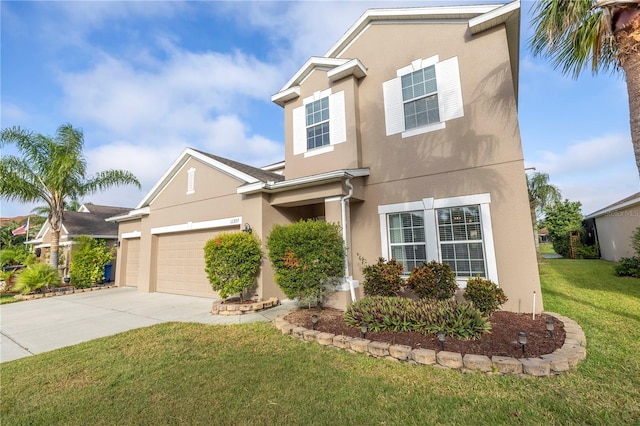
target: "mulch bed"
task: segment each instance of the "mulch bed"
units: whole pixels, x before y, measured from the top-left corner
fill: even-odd
[[[531,314],[520,314],[502,311],[496,311],[491,318],[491,332],[476,340],[459,340],[447,336],[444,350],[463,354],[474,354],[490,356],[504,356],[516,358],[531,358],[552,353],[563,345],[565,337],[565,332],[562,323],[554,318],[554,336],[550,337],[546,329],[546,316],[537,315],[534,321]],[[316,329],[323,332],[354,337],[361,337],[360,329],[346,324],[343,318],[344,312],[333,308],[322,309],[297,309],[286,315],[285,320],[294,325],[312,329],[311,314],[318,314],[319,319]],[[414,332],[368,332],[366,339],[408,346],[414,349],[422,348],[440,351],[442,346],[435,336],[427,336]],[[517,341],[518,331],[527,333],[527,342],[524,355],[521,346]]]

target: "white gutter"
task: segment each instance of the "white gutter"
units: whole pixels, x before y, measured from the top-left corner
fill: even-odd
[[[351,178],[369,176],[369,169],[349,169],[345,170],[337,170],[320,174],[276,182],[260,182],[244,185],[236,189],[238,194],[249,194],[264,191],[270,193],[284,191],[296,187],[300,187],[311,186],[326,183],[330,181],[337,181],[347,177]]]
[[[353,187],[350,182],[351,176],[347,175],[345,182],[345,185],[349,188],[348,194],[341,198],[341,208],[342,228],[343,238],[345,246],[344,268],[345,278],[349,283],[349,288],[351,296],[352,302],[356,302],[355,290],[353,284],[353,280],[349,273],[349,254],[348,256],[349,249],[347,245],[347,238],[348,234],[347,229],[347,224],[346,209],[348,201],[353,195]]]

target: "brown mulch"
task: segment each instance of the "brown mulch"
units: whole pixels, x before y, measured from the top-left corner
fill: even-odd
[[[531,314],[520,314],[502,311],[496,311],[491,318],[491,332],[476,340],[459,340],[450,337],[446,337],[445,350],[463,354],[474,354],[490,356],[506,356],[516,358],[531,358],[552,353],[563,345],[565,337],[563,324],[554,318],[554,336],[550,337],[546,329],[546,316],[537,315],[534,321]],[[311,314],[318,314],[319,318],[316,329],[323,332],[354,337],[362,337],[360,329],[346,324],[343,318],[344,312],[333,308],[315,309],[296,309],[284,317],[286,321],[294,325],[312,329]],[[366,339],[408,346],[415,349],[420,348],[441,351],[441,345],[435,336],[428,336],[413,332],[370,332],[366,334]],[[521,346],[517,341],[518,332],[527,332],[527,342],[524,355]]]

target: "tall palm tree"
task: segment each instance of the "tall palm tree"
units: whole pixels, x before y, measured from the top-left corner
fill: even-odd
[[[536,3],[533,22],[535,26],[535,32],[530,41],[533,53],[551,59],[554,67],[562,69],[563,73],[577,77],[582,70],[590,67],[594,73],[606,70],[622,70],[626,78],[629,102],[631,135],[637,167],[640,175],[640,0],[542,0]]]
[[[555,203],[561,201],[561,194],[559,189],[555,186],[549,183],[549,177],[548,173],[536,172],[530,176],[526,174],[529,199],[531,219],[532,221],[536,251],[539,251],[539,246],[537,226],[538,216],[542,214],[546,208],[551,206]]]
[[[59,127],[54,138],[26,131],[17,126],[1,130],[0,148],[7,144],[15,144],[21,156],[5,156],[0,159],[0,197],[24,203],[43,202],[48,206],[47,218],[52,234],[50,264],[57,268],[61,224],[65,208],[65,202],[118,185],[133,184],[140,188],[139,180],[131,172],[120,170],[109,170],[100,172],[92,177],[86,177],[86,161],[83,155],[84,137],[82,131],[74,128],[69,123]]]

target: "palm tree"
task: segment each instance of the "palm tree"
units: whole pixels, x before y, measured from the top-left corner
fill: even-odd
[[[66,202],[116,185],[133,184],[140,188],[139,180],[131,172],[120,170],[109,170],[100,172],[92,177],[86,177],[86,161],[83,155],[84,138],[82,131],[74,128],[69,123],[59,127],[54,138],[26,131],[17,126],[1,130],[0,148],[7,144],[15,144],[22,157],[6,156],[0,159],[0,197],[24,203],[43,202],[48,206],[47,218],[52,234],[50,264],[57,268],[60,231]]]
[[[549,183],[549,177],[548,173],[536,172],[530,176],[526,174],[529,199],[531,217],[533,229],[536,251],[539,251],[539,246],[537,226],[537,220],[539,215],[543,214],[546,208],[551,206],[561,200],[561,194],[559,189],[555,186]]]
[[[590,66],[594,74],[600,71],[613,69],[617,71],[622,70],[626,77],[630,115],[631,136],[638,170],[640,175],[640,0],[541,0],[535,6],[533,23],[535,27],[535,32],[530,41],[534,55],[538,55],[551,59],[555,68],[561,68],[564,74],[571,74],[576,78],[582,70]]]

